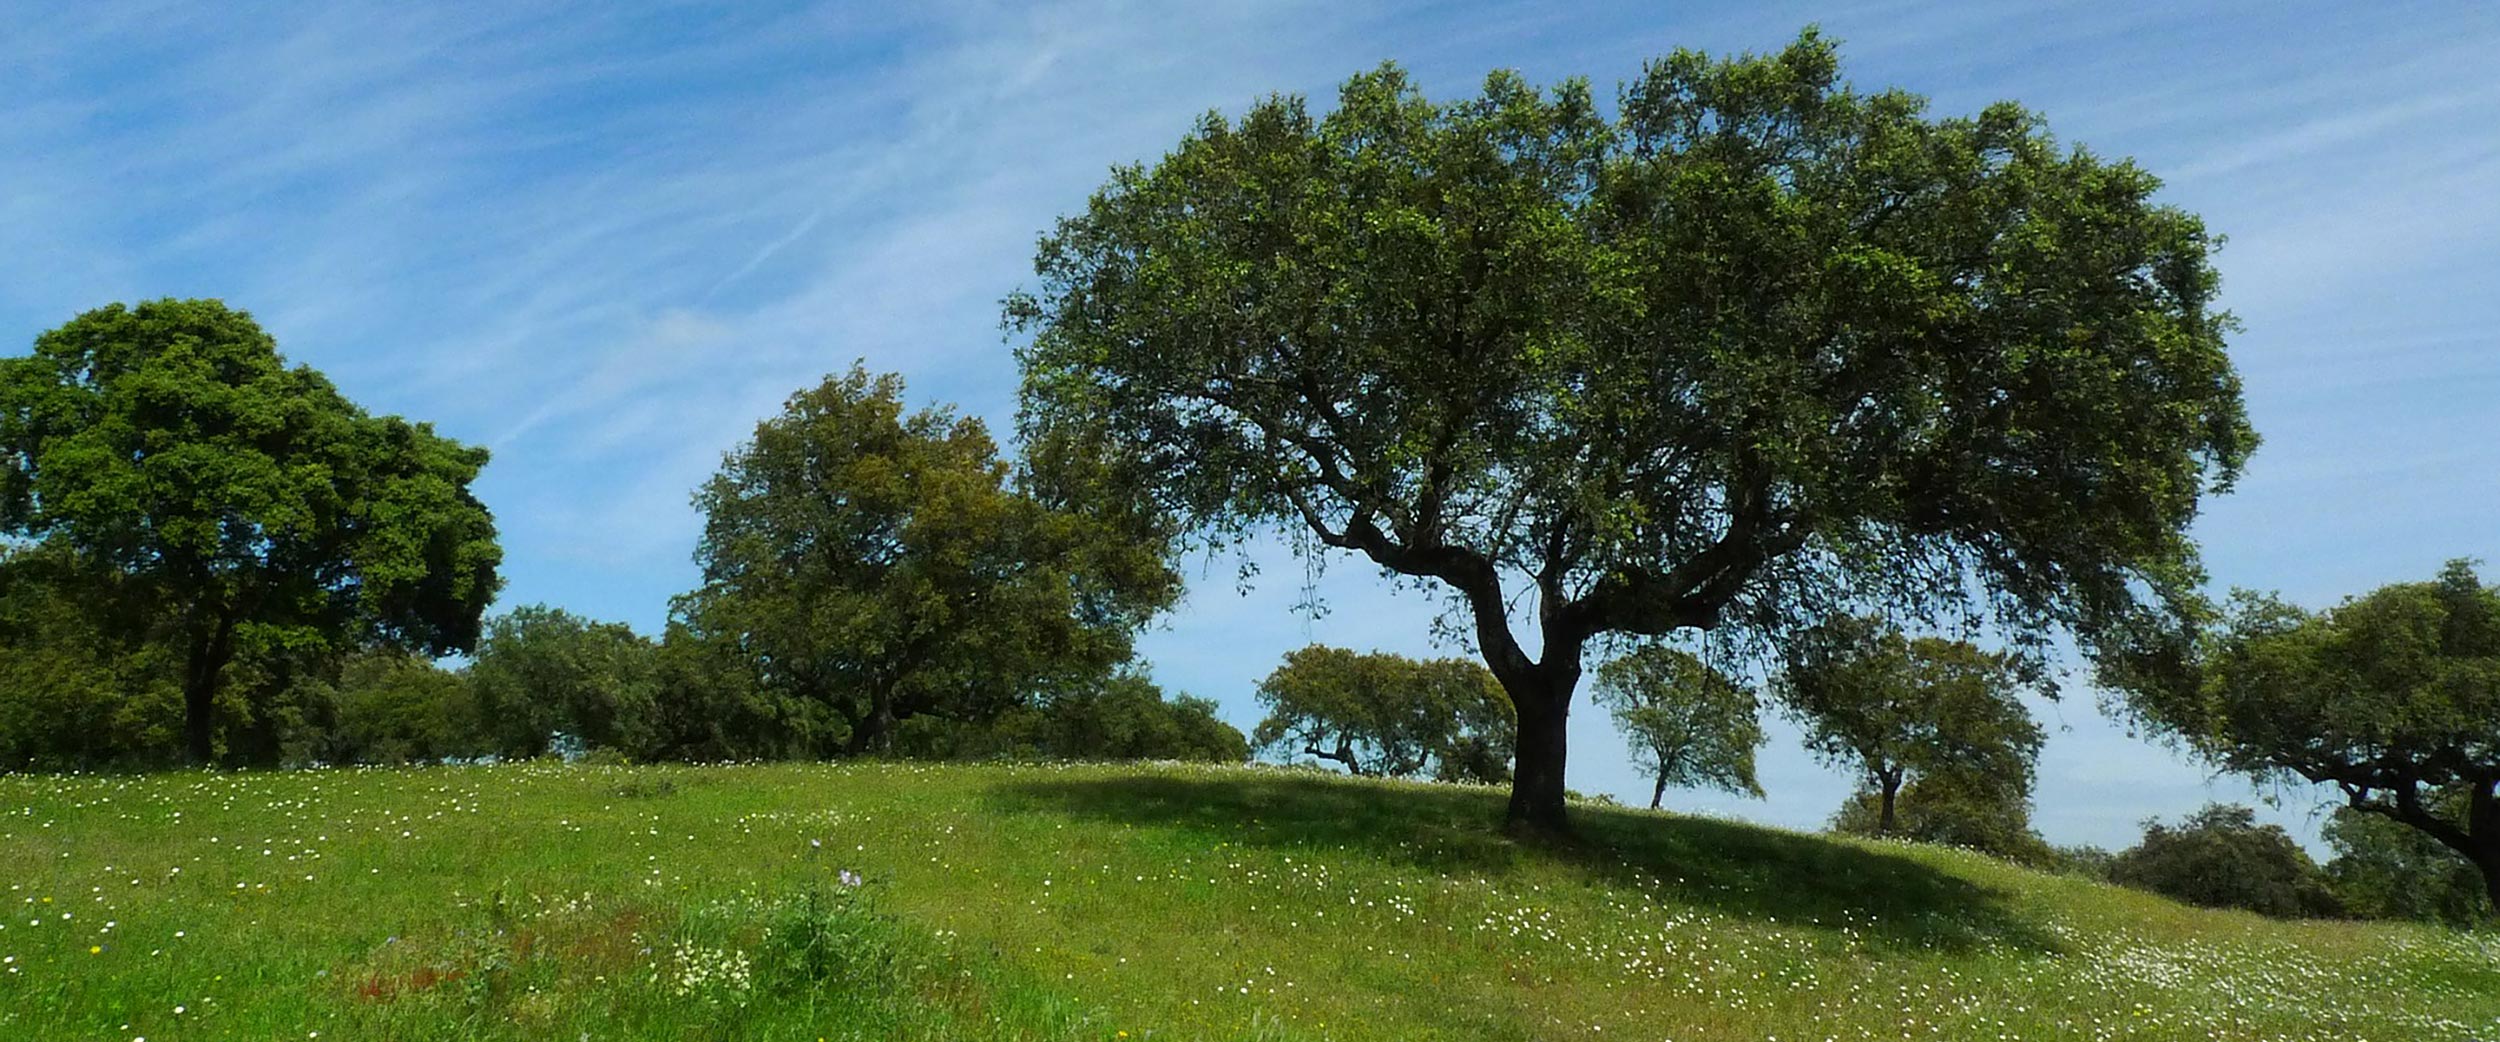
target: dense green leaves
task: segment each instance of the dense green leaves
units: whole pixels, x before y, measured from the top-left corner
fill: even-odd
[[[468,673],[469,684],[496,754],[521,758],[547,753],[551,737],[560,732],[593,747],[615,749],[635,758],[650,758],[663,748],[657,704],[660,686],[656,646],[621,623],[598,623],[542,604],[520,607],[490,621]]]
[[[1417,660],[1386,653],[1363,653],[1314,644],[1291,653],[1258,687],[1258,698],[1268,713],[1251,735],[1253,744],[1275,756],[1307,756],[1336,763],[1356,775],[1404,777],[1429,773],[1441,780],[1491,782],[1505,779],[1515,737],[1513,712],[1498,683],[1483,667],[1461,659]]]
[[[960,759],[1033,759],[1074,761],[1125,760],[1166,760],[1238,763],[1247,759],[1250,751],[1242,732],[1217,717],[1215,702],[1186,695],[1170,698],[1146,676],[1125,670],[1098,681],[1046,694],[1027,705],[1011,708],[990,721],[963,721],[918,717],[901,725],[896,751],[927,758]]]
[[[1177,582],[1161,561],[1161,546],[1113,517],[1061,508],[1010,487],[1008,469],[980,422],[933,409],[905,415],[900,379],[854,370],[791,397],[696,495],[707,521],[696,555],[705,582],[677,605],[685,639],[710,643],[745,672],[747,690],[812,746],[794,754],[882,751],[890,745],[896,722],[922,714],[983,721],[1054,687],[1103,676],[1129,658],[1132,631],[1176,596]],[[1086,487],[1088,477],[1055,474],[1061,491]]]
[[[1010,299],[1008,319],[1032,339],[1022,350],[1027,440],[1078,430],[1116,447],[1138,490],[1195,538],[1221,542],[1281,526],[1452,593],[1482,656],[1518,704],[1522,747],[1513,819],[1560,825],[1566,717],[1586,644],[1598,635],[1722,627],[1739,646],[1795,631],[1843,603],[1881,600],[1916,618],[1985,603],[2026,648],[2065,627],[2108,667],[2148,672],[2172,658],[2201,573],[2187,531],[2201,495],[2228,486],[2254,444],[2227,355],[2207,232],[2193,216],[2153,201],[2157,180],[2133,165],[2058,146],[2028,112],[2004,103],[1971,118],[1931,118],[1915,95],[1848,88],[1831,45],[1810,33],[1779,54],[1720,59],[1683,51],[1643,69],[1608,115],[1580,80],[1543,92],[1500,72],[1473,99],[1429,102],[1394,65],[1350,79],[1325,117],[1295,98],[1268,98],[1233,120],[1210,114],[1158,163],[1124,168],[1039,244],[1039,289]],[[1508,613],[1520,585],[1535,592],[1537,640],[1514,635]]]
[[[75,769],[111,764],[162,764],[180,757],[182,728],[181,661],[170,649],[138,639],[145,611],[120,575],[56,540],[34,545],[0,547],[0,769]]]
[[[428,425],[366,414],[309,367],[289,367],[251,317],[214,301],[165,300],[93,310],[38,338],[32,355],[0,360],[0,529],[23,537],[58,540],[145,589],[157,611],[145,622],[155,639],[180,651],[188,754],[205,761],[216,752],[215,708],[228,666],[251,648],[273,663],[317,645],[336,649],[374,641],[431,653],[464,650],[475,641],[482,609],[495,592],[500,555],[490,514],[469,491],[487,452],[437,436]]]
[[[1170,698],[1146,677],[1124,672],[1101,683],[1052,694],[1035,707],[1000,723],[999,734],[1010,742],[1042,757],[1070,760],[1175,760],[1238,763],[1248,759],[1250,747],[1240,731],[1217,717],[1215,702],[1186,695]]]
[[[1986,802],[2017,806],[2028,800],[2044,735],[2018,697],[2028,674],[2018,658],[1985,652],[1969,643],[1932,637],[1911,638],[1872,617],[1835,616],[1808,632],[1790,646],[1777,683],[1779,696],[1804,733],[1806,746],[1827,762],[1853,767],[1877,801],[1876,832],[1890,833],[1896,825],[1896,797],[1906,782],[1938,783],[1966,794],[1987,794]]]
[[[2255,824],[2252,810],[2243,806],[2210,805],[2173,826],[2150,820],[2140,844],[2117,855],[2110,865],[2111,880],[2205,907],[2238,908],[2278,917],[2336,915],[2342,910],[2315,863],[2279,826]]]
[[[328,726],[306,735],[314,758],[329,763],[431,763],[454,757],[474,757],[494,751],[498,717],[483,712],[469,676],[443,669],[426,658],[388,649],[371,649],[347,657],[331,693]]]
[[[2486,920],[2493,913],[2484,898],[2482,881],[2473,863],[2422,832],[2390,818],[2346,806],[2337,809],[2324,827],[2323,838],[2335,854],[2324,869],[2348,911],[2361,916],[2470,925]],[[2449,805],[2436,810],[2454,816],[2463,808]]]
[[[1646,644],[1599,667],[1595,699],[1608,710],[1631,745],[1635,764],[1654,778],[1652,809],[1659,807],[1667,787],[1707,787],[1759,797],[1763,794],[1754,772],[1755,751],[1766,740],[1760,724],[1758,699],[1752,689],[1686,651]]]
[[[2262,778],[2288,776],[2339,786],[2352,807],[2407,824],[2478,865],[2494,905],[2500,906],[2500,709],[2500,589],[2485,586],[2467,562],[2457,560],[2431,582],[2393,584],[2315,614],[2268,596],[2242,592],[2202,648],[2200,680],[2190,684],[2141,684],[2129,691],[2129,705],[2141,719],[2230,769]]]

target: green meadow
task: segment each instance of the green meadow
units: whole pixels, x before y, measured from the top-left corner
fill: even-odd
[[[371,1039],[1602,1039],[1707,1040],[1994,1039],[2462,1040],[2500,1036],[2500,937],[2383,923],[2287,922],[2216,912],[1942,848],[1833,838],[1694,817],[1577,804],[1578,841],[1525,847],[1501,836],[1502,791],[1257,768],[847,765],[593,767],[532,763],[501,766],[113,776],[0,775],[1,1038],[46,1040]]]

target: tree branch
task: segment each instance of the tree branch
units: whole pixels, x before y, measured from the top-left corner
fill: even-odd
[[[2345,790],[2351,806],[2358,810],[2379,815],[2417,829],[2477,864],[2481,864],[2471,835],[2464,829],[2437,816],[2421,803],[2418,783],[2406,778],[2401,784],[2383,787],[2393,803],[2367,799],[2372,787],[2366,784],[2339,783]]]

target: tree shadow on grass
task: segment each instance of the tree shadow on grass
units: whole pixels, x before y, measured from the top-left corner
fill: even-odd
[[[989,797],[1006,809],[1065,813],[1112,822],[1204,832],[1223,841],[1291,849],[1350,849],[1440,873],[1498,878],[1524,863],[1558,863],[1585,874],[1590,882],[1651,890],[1664,899],[1716,912],[1832,932],[1849,929],[1877,948],[1957,951],[1993,947],[2048,953],[2060,950],[2056,938],[2009,907],[2007,895],[1901,856],[1830,839],[1723,821],[1582,805],[1573,807],[1574,839],[1523,843],[1500,832],[1505,798],[1495,790],[1413,784],[1383,785],[1312,773],[1273,772],[1199,777],[1156,775],[1019,780],[1000,785]]]

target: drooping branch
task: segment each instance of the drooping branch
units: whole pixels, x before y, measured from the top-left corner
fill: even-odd
[[[2468,831],[2430,811],[2422,802],[2417,781],[2407,778],[2393,784],[2373,785],[2367,782],[2337,782],[2346,794],[2348,803],[2357,810],[2378,815],[2416,829],[2471,860],[2479,860],[2474,838]],[[2384,798],[2372,798],[2374,792],[2384,793]]]

